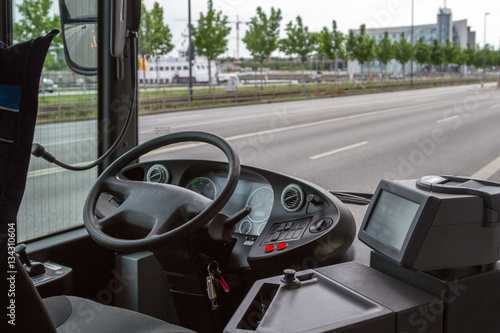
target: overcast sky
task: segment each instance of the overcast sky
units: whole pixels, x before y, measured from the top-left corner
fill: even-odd
[[[350,29],[358,28],[364,22],[368,28],[381,27],[391,27],[411,25],[411,0],[303,0],[213,0],[214,6],[228,16],[229,21],[235,21],[238,15],[240,21],[248,21],[256,12],[256,7],[261,6],[267,14],[272,6],[282,10],[281,36],[285,37],[284,27],[290,20],[294,20],[299,14],[302,18],[304,25],[308,26],[310,31],[319,31],[326,25],[330,30],[332,20],[336,20],[340,30],[345,33]],[[452,20],[467,19],[472,30],[476,32],[476,43],[484,44],[484,14],[488,11],[486,30],[487,43],[498,49],[500,36],[500,0],[447,0],[447,7],[452,8]],[[181,34],[187,32],[188,0],[157,0],[164,9],[165,21],[172,31],[174,44],[179,48],[184,39]],[[414,25],[437,23],[437,11],[445,3],[441,0],[414,0]],[[194,26],[201,12],[207,12],[207,0],[191,0],[191,9]],[[226,55],[236,57],[236,25],[231,23],[232,30]],[[240,57],[250,57],[241,39],[245,35],[246,24],[240,24]],[[148,10],[153,7],[154,0],[143,0]]]

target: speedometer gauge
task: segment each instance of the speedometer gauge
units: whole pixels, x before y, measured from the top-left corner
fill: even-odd
[[[189,182],[186,188],[202,195],[212,200],[214,200],[218,193],[217,188],[215,184],[211,179],[204,177],[197,177]]]
[[[248,199],[247,206],[251,207],[252,209],[251,213],[247,217],[254,222],[262,222],[269,218],[273,206],[274,198],[274,194],[273,190],[269,187],[260,187],[253,192]]]

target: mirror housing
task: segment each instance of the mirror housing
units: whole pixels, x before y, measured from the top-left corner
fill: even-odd
[[[75,72],[82,75],[96,75],[98,64],[98,0],[59,0],[62,33],[64,44],[64,52],[68,66]],[[111,5],[111,21],[112,27],[110,37],[110,54],[117,59],[117,79],[120,80],[124,78],[124,68],[123,59],[126,46],[127,30],[137,31],[140,23],[141,8],[141,4],[140,0],[112,0]]]
[[[98,52],[97,17],[97,0],[82,1],[80,0],[60,0],[59,2],[64,52],[68,66],[76,73],[82,75],[97,75]]]

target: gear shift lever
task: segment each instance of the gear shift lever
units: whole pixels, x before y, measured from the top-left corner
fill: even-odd
[[[43,264],[39,262],[31,261],[29,258],[28,254],[26,252],[26,245],[24,244],[18,244],[15,249],[15,250],[24,266],[29,276],[31,277],[39,275],[45,273],[45,268]]]

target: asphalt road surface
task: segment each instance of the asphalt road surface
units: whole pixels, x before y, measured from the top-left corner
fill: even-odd
[[[482,178],[500,182],[500,90],[491,84],[482,89],[477,85],[460,86],[387,93],[219,108],[143,116],[139,119],[139,136],[140,142],[171,132],[198,130],[216,133],[228,139],[240,153],[241,163],[270,169],[311,181],[331,190],[373,192],[381,178],[398,179],[409,179],[431,174],[454,174]],[[58,231],[63,227],[81,224],[83,205],[86,195],[96,176],[94,171],[79,173],[65,171],[40,160],[34,160],[30,167],[26,196],[21,208],[18,231],[20,240]],[[45,125],[37,127],[35,138],[60,159],[74,163],[88,162],[95,157],[95,121]],[[194,143],[187,143],[160,149],[145,156],[143,160],[174,158],[198,158],[223,159],[223,155],[214,148]],[[359,225],[366,208],[350,206]]]

